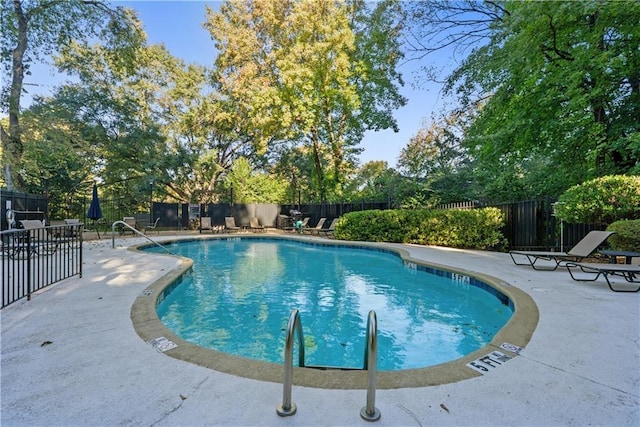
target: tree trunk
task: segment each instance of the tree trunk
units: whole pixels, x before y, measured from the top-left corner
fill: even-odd
[[[24,65],[23,61],[25,52],[27,48],[27,35],[28,17],[23,13],[21,1],[14,0],[14,7],[17,18],[18,30],[17,43],[12,52],[12,78],[9,99],[9,124],[8,133],[3,130],[1,135],[5,162],[4,168],[5,180],[8,190],[22,189],[24,185],[22,178],[17,172],[19,162],[21,158],[23,149],[21,138],[21,133],[19,121],[21,92],[22,92],[24,76]]]
[[[313,145],[314,164],[316,172],[316,184],[321,198],[321,202],[325,203],[326,197],[326,191],[325,187],[323,170],[321,162],[320,155],[318,135],[316,130],[312,130],[312,134],[311,137]]]
[[[605,167],[608,143],[608,139],[607,130],[609,126],[606,111],[606,98],[601,95],[596,96],[590,96],[590,101],[594,122],[602,126],[599,138],[596,139],[596,151],[595,168],[598,176],[602,175],[603,168]],[[593,70],[589,70],[588,77],[585,79],[587,83],[587,93],[592,94],[597,88],[597,84],[596,79],[598,74]],[[596,22],[599,15],[597,10],[594,14],[587,15],[586,19],[588,27],[592,31],[596,31]],[[596,49],[599,51],[605,50],[603,39],[603,35],[600,35]]]

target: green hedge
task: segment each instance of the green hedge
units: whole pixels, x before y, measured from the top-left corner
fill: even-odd
[[[342,217],[336,225],[335,237],[339,239],[359,241],[410,243],[472,249],[500,249],[506,245],[506,241],[501,231],[504,221],[501,211],[495,207],[469,210],[372,210],[348,213]]]
[[[609,237],[607,241],[614,250],[625,251],[640,252],[640,220],[623,220],[612,223],[606,229],[617,233]]]
[[[640,218],[640,176],[611,175],[593,179],[572,187],[561,195],[556,206],[556,215],[561,219],[570,223],[597,223],[610,224],[619,220]]]

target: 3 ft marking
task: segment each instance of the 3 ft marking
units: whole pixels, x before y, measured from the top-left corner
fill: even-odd
[[[473,361],[467,364],[466,366],[479,372],[483,374],[492,370],[512,359],[511,357],[497,351],[494,351],[489,354]]]

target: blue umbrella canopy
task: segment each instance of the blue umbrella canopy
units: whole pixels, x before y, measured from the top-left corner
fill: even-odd
[[[103,215],[100,206],[97,189],[97,185],[94,183],[93,190],[92,199],[87,215],[88,218],[94,221],[100,219]]]

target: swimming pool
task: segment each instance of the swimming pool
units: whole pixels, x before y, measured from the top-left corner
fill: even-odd
[[[292,309],[300,310],[305,337],[306,365],[363,367],[365,326],[368,310],[375,310],[378,316],[378,368],[383,371],[427,367],[460,358],[487,345],[513,314],[513,305],[505,295],[475,278],[404,262],[395,252],[349,245],[329,246],[324,244],[269,238],[233,238],[181,242],[170,245],[170,251],[194,260],[193,270],[164,292],[157,307],[160,319],[179,336],[189,342],[233,355],[275,363],[282,363],[286,322]]]

